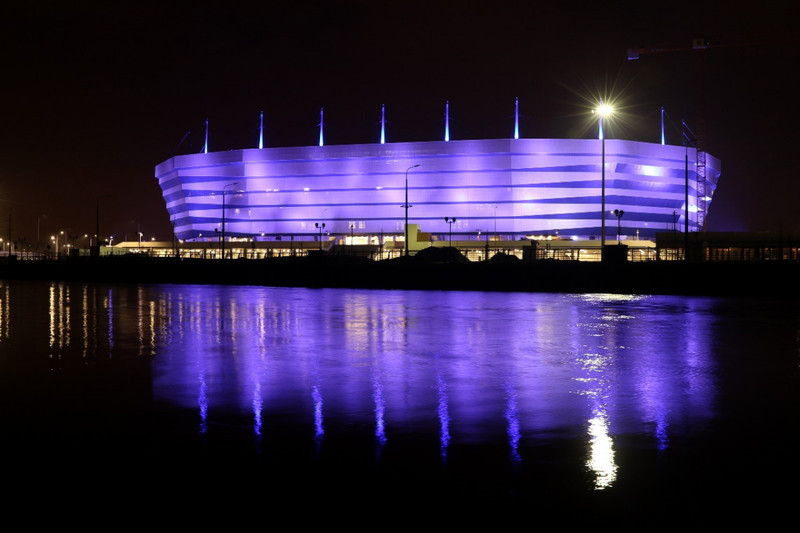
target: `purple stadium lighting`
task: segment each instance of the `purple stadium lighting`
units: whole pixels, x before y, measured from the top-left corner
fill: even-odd
[[[515,122],[514,135],[514,139],[519,139],[519,101],[518,96],[515,100]]]
[[[325,220],[331,236],[350,235],[349,223],[355,221],[366,239],[389,234],[409,247],[409,173],[420,165],[427,169],[414,184],[415,222],[434,224],[443,211],[458,219],[459,231],[472,235],[479,229],[493,231],[510,239],[531,238],[559,233],[589,240],[604,233],[604,218],[597,220],[596,206],[601,205],[607,219],[614,215],[605,211],[605,152],[608,147],[614,154],[612,169],[615,178],[609,199],[617,203],[617,196],[624,196],[626,228],[650,240],[673,223],[672,212],[685,213],[689,232],[700,225],[691,214],[696,208],[694,202],[686,206],[696,193],[694,149],[675,145],[604,138],[606,117],[599,116],[601,147],[595,139],[542,139],[514,138],[421,141],[359,144],[328,145],[320,152],[315,142],[305,146],[250,148],[177,155],[157,164],[155,171],[177,239],[185,241],[204,240],[220,226],[221,187],[237,181],[245,192],[235,203],[247,215],[229,220],[226,206],[225,237],[282,236],[296,240],[313,240],[315,221]],[[711,199],[720,174],[720,161],[706,154],[707,197]],[[391,176],[407,161],[403,193]],[[602,188],[598,186],[597,157],[601,156]],[[393,211],[400,193],[405,211]],[[328,208],[331,216],[320,218],[320,209]],[[435,227],[420,227],[421,232],[435,231]],[[397,242],[399,253],[411,254]]]

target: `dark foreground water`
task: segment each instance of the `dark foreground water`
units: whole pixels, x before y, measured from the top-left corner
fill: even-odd
[[[733,524],[755,519],[764,527],[796,514],[800,432],[800,305],[795,301],[623,295],[389,291],[205,286],[0,282],[0,449],[6,510],[26,509],[30,520],[99,521],[115,526],[169,518],[176,525],[217,523],[270,529],[322,524],[384,530],[408,520],[422,527],[492,520],[491,525],[533,528],[608,524],[653,529],[666,525]]]

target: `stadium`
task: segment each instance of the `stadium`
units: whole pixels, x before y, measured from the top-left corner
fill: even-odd
[[[175,233],[183,243],[214,243],[230,250],[248,246],[276,250],[329,249],[338,245],[378,246],[389,254],[406,246],[413,252],[430,245],[468,246],[472,244],[539,240],[581,242],[580,247],[598,247],[603,233],[608,244],[653,240],[657,232],[701,231],[720,173],[720,161],[691,147],[612,139],[493,139],[362,144],[247,149],[178,155],[157,165],[155,171]],[[605,203],[605,222],[600,218]]]

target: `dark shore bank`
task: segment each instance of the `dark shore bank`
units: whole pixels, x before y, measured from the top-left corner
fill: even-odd
[[[679,294],[685,295],[795,297],[800,296],[800,264],[793,262],[744,262],[688,263],[671,261],[611,264],[559,261],[524,262],[510,258],[483,262],[416,257],[380,261],[348,256],[326,256],[217,260],[161,258],[132,255],[102,257],[79,257],[50,261],[11,261],[0,265],[0,279],[12,279],[130,283],[232,284],[241,285],[432,290],[468,290],[587,293]]]

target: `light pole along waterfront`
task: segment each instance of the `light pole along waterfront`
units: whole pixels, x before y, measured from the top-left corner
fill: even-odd
[[[225,224],[226,220],[225,213],[225,197],[228,187],[236,186],[240,183],[236,182],[235,183],[231,183],[224,186],[222,192],[222,210],[221,233],[222,240],[221,249],[221,258],[224,259],[225,257]]]
[[[452,224],[456,222],[456,218],[454,217],[445,217],[445,221],[449,226],[449,247],[452,247]]]
[[[605,206],[605,145],[604,122],[604,118],[613,114],[613,107],[607,104],[603,104],[601,101],[596,111],[599,117],[599,134],[601,142],[601,261],[606,259],[605,247],[606,245],[606,236],[605,221],[606,217]]]
[[[613,212],[617,218],[618,223],[617,226],[617,231],[618,245],[621,245],[621,219],[624,214],[624,210],[616,209]]]
[[[326,225],[323,221],[323,223],[316,222],[318,223],[315,223],[315,227],[319,230],[319,249],[321,252],[323,248],[322,243],[322,233]]]
[[[408,202],[408,173],[411,169],[416,168],[420,166],[420,164],[415,164],[415,165],[408,167],[405,173],[405,201],[403,205],[405,211],[404,222],[404,256],[408,256],[408,210],[410,206]]]

